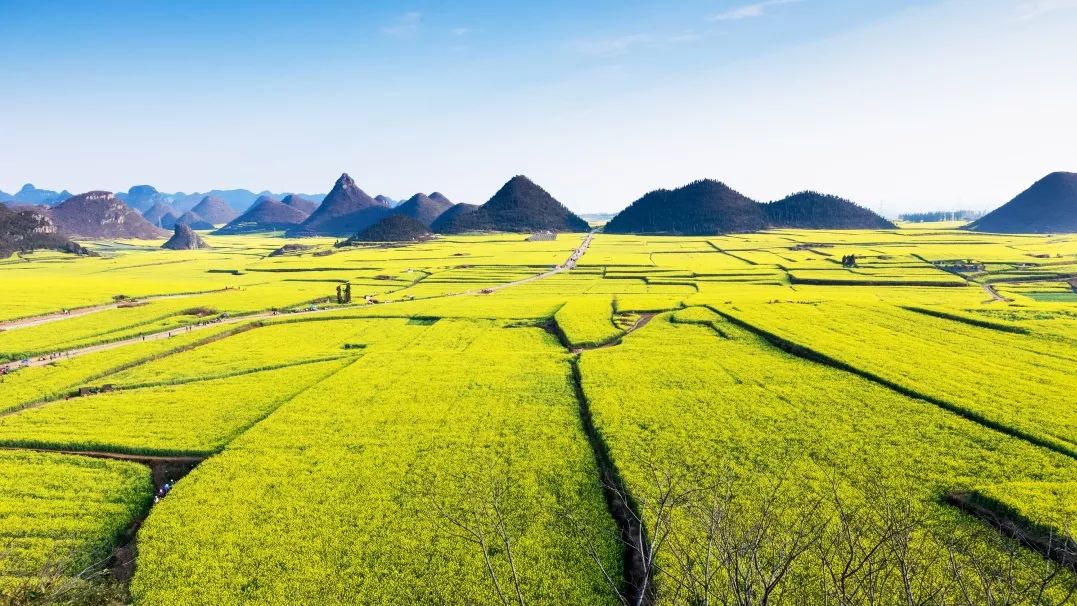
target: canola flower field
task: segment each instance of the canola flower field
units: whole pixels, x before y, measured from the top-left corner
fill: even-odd
[[[286,241],[270,235],[206,236],[210,250],[164,251],[154,242],[88,242],[98,258],[34,252],[0,261],[0,602],[25,603],[104,584],[135,604],[890,604],[1075,603],[1077,555],[1077,236],[1002,236],[922,225],[886,231],[777,231],[712,237],[594,235],[574,268],[563,265],[585,241],[584,233],[535,242],[514,234],[451,236],[416,244],[335,248],[331,239],[304,239],[313,249],[270,257]],[[134,578],[110,573],[135,536]],[[164,495],[162,465],[186,464]],[[350,283],[353,301],[337,301],[337,287]]]

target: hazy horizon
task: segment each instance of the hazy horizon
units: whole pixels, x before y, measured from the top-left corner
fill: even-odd
[[[712,177],[762,202],[808,188],[840,195],[888,215],[925,210],[994,209],[1051,171],[1077,171],[1077,122],[1072,115],[1077,99],[1077,0],[884,0],[872,3],[814,0],[627,2],[503,4],[472,0],[445,6],[419,3],[245,2],[201,6],[116,2],[0,3],[0,64],[7,90],[0,98],[0,190],[13,194],[26,182],[45,189],[122,191],[146,183],[168,193],[234,189],[326,193],[341,172],[348,172],[366,192],[399,198],[438,189],[454,200],[482,203],[514,174],[526,174],[578,213],[616,212],[648,191]]]

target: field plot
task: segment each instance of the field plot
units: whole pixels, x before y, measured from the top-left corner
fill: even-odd
[[[148,505],[152,495],[149,469],[137,464],[66,455],[0,451],[0,601],[29,587],[74,576],[92,565],[103,565],[116,539]],[[51,568],[57,570],[56,579],[42,573]]]
[[[148,362],[217,338],[243,328],[234,326],[220,325],[197,332],[182,333],[168,339],[135,343],[115,350],[97,352],[73,359],[60,358],[47,365],[19,369],[5,375],[0,375],[0,415],[30,404],[46,400],[61,398],[74,392],[80,387],[88,387],[107,383],[106,378],[129,367]]]
[[[594,562],[570,539],[571,531],[555,512],[568,504],[599,533],[598,549],[616,571],[620,559],[590,450],[582,434],[565,355],[550,335],[537,328],[499,328],[490,323],[442,320],[421,328],[428,335],[397,351],[369,352],[357,362],[293,400],[192,473],[151,515],[140,535],[140,563],[133,587],[136,603],[288,603],[355,604],[437,603],[440,597],[454,603],[482,603],[497,599],[483,563],[483,551],[447,519],[451,516],[486,534],[500,546],[487,552],[504,590],[511,592],[510,552],[526,599],[532,603],[608,604],[613,598]],[[503,548],[493,503],[502,511],[512,552]]]
[[[343,361],[330,361],[228,378],[107,393],[54,402],[0,418],[0,445],[61,450],[98,451],[154,455],[208,455],[218,450],[238,434],[308,386],[340,368]]]
[[[847,269],[838,268],[827,269],[792,270],[788,273],[792,281],[799,284],[838,285],[855,285],[860,284],[886,286],[946,286],[963,287],[968,284],[963,278],[931,268],[877,268]]]
[[[335,294],[336,284],[283,281],[278,283],[263,284],[195,296],[157,300],[103,311],[55,322],[0,332],[0,361],[13,360],[59,351],[185,328],[217,319],[244,315],[266,310],[292,308],[317,299],[325,299]]]
[[[575,346],[597,345],[614,339],[623,332],[613,321],[614,302],[611,298],[589,296],[575,298],[567,302],[554,316],[555,320],[570,344]]]
[[[721,311],[788,341],[935,400],[991,426],[1077,456],[1077,409],[1069,405],[1077,380],[1072,370],[1076,362],[1072,345],[1030,335],[1015,334],[883,305],[870,307],[837,304],[805,305],[776,304],[741,308],[718,306]]]
[[[368,334],[373,324],[343,320],[325,320],[313,318],[296,321],[283,316],[269,323],[181,353],[137,366],[109,377],[111,382],[125,386],[164,384],[220,377],[308,362],[358,355],[369,342],[380,338]]]
[[[979,523],[939,504],[948,492],[1008,481],[1072,481],[1077,475],[1077,462],[953,415],[931,404],[902,396],[851,374],[791,356],[714,314],[678,312],[673,323],[664,315],[628,337],[618,347],[583,353],[580,363],[583,386],[598,428],[650,527],[651,536],[665,537],[658,549],[660,603],[720,603],[737,592],[727,564],[716,553],[743,538],[742,564],[751,566],[747,548],[757,523],[769,524],[764,539],[774,550],[793,549],[800,534],[827,517],[806,518],[814,498],[837,490],[849,512],[885,507],[903,507],[932,518],[917,549],[931,554],[948,534]],[[793,564],[779,591],[784,601],[813,603],[847,594],[828,584],[822,552],[807,550]],[[934,560],[916,574],[924,592],[942,586],[945,595],[956,597],[961,589],[945,579],[945,560]],[[1053,505],[1048,491],[1032,490],[1021,496],[1028,511],[1045,511]],[[901,577],[887,572],[872,576],[883,595],[901,595]],[[712,577],[702,569],[708,549],[714,549]],[[779,518],[759,518],[769,498]],[[757,553],[767,567],[776,561],[774,552]],[[712,535],[717,514],[728,534]],[[728,490],[732,500],[722,509],[712,508],[725,499]],[[852,586],[867,578],[865,574],[849,581]]]

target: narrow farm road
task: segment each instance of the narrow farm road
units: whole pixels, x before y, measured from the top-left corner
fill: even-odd
[[[575,348],[572,349],[572,353],[578,354],[582,352],[612,347],[620,343],[624,338],[647,325],[654,317],[658,315],[658,312],[646,312],[641,314],[635,323],[621,334],[614,338],[606,342],[590,346]]]
[[[566,261],[562,264],[549,271],[527,278],[510,282],[486,289],[489,292],[495,292],[499,290],[532,282],[550,277],[568,270],[574,269],[578,261],[586,251],[590,244],[595,233],[592,230],[585,238],[578,248],[577,247]]]
[[[180,456],[158,455],[145,455],[103,451],[40,448],[28,447],[8,447],[0,447],[0,450],[18,451],[23,452],[29,451],[33,452],[66,454],[108,459],[130,461],[141,463],[148,465],[157,464],[197,464],[208,458],[204,456]]]
[[[983,290],[992,297],[992,301],[1007,302],[1010,300],[1001,295],[992,285],[986,283],[982,283]]]
[[[178,335],[202,330],[212,327],[265,319],[281,314],[273,312],[264,312],[250,315],[237,316],[206,323],[201,325],[195,325],[104,343],[69,350],[33,358],[27,363],[9,363],[8,367],[32,367],[43,366],[62,359],[68,359],[79,356],[108,350],[136,343],[153,341],[171,338]],[[334,308],[326,308],[313,311],[296,312],[288,316],[328,311]]]
[[[254,314],[232,317],[200,325],[196,325],[99,344],[54,353],[30,359],[28,363],[13,362],[6,365],[10,369],[44,366],[56,361],[117,348],[136,343],[166,339],[177,335],[206,329],[210,327],[256,321],[282,315],[277,312],[263,312]],[[543,279],[574,268],[578,260],[586,251],[594,236],[594,232],[590,232],[564,263],[547,272],[521,280],[514,281],[491,288],[488,292]],[[340,310],[330,307],[288,313],[288,317],[302,316]],[[49,321],[73,317],[74,312],[55,318],[44,320]],[[456,296],[473,295],[475,292],[468,292],[441,296]],[[407,301],[391,301],[377,305],[390,305]],[[119,304],[102,306],[98,311],[115,307]],[[170,298],[195,295],[171,295],[157,298]]]
[[[192,297],[221,291],[221,289],[204,292],[153,296],[135,299],[131,299],[112,303],[68,310],[66,313],[62,311],[45,314],[7,321],[0,321],[0,331],[4,331],[40,325],[60,320],[83,316],[124,306],[136,305],[158,300]]]

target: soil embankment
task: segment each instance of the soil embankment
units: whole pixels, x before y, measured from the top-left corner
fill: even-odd
[[[577,357],[572,360],[572,379],[584,431],[595,458],[608,510],[618,527],[622,549],[622,576],[624,585],[620,594],[633,606],[649,606],[654,604],[656,595],[648,564],[645,555],[648,549],[648,539],[635,503],[609,454],[608,448],[595,427],[587,398],[584,392]]]

